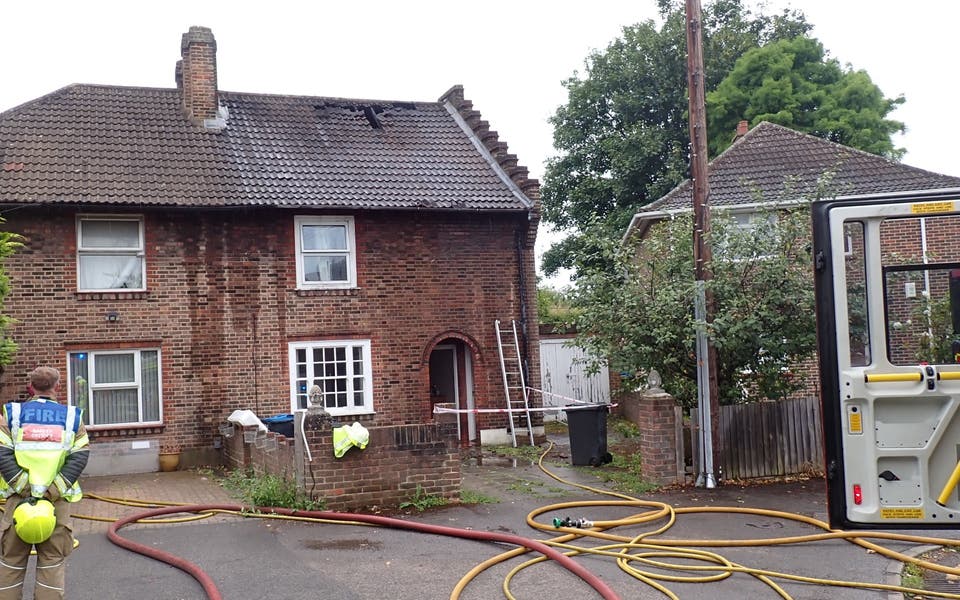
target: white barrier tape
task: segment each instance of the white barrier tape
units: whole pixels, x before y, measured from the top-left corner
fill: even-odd
[[[433,414],[448,413],[455,413],[459,414],[468,413],[474,414],[487,413],[502,413],[547,412],[553,412],[592,409],[598,406],[603,406],[611,408],[618,406],[618,404],[581,404],[581,405],[561,407],[553,407],[531,408],[527,409],[519,408],[510,410],[503,408],[475,409],[457,409],[434,406]]]
[[[577,399],[568,397],[558,394],[541,390],[527,386],[528,390],[539,393],[545,396],[549,396],[560,399],[570,402],[574,404],[583,404],[582,400]]]

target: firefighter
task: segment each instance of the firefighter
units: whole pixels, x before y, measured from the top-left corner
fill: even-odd
[[[5,404],[0,419],[0,495],[6,498],[6,507],[0,525],[0,600],[21,600],[25,573],[31,549],[35,546],[38,554],[34,600],[62,600],[65,594],[65,560],[74,547],[69,503],[80,501],[82,494],[77,481],[89,457],[88,438],[82,422],[82,411],[78,408],[59,404],[56,399],[60,378],[59,371],[50,367],[38,367],[28,375],[35,395],[26,402]]]

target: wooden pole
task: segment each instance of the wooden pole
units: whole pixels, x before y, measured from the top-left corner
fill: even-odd
[[[697,317],[705,322],[707,329],[712,322],[714,311],[713,295],[710,289],[712,252],[709,242],[710,224],[707,141],[706,124],[701,9],[699,0],[686,0],[688,67],[689,124],[691,147],[691,174],[693,198],[694,224],[693,238],[694,248],[695,279],[697,283]],[[710,488],[716,485],[714,466],[719,464],[719,444],[714,444],[719,428],[719,399],[716,368],[716,351],[705,330],[698,331],[697,359],[698,363],[698,397],[701,404],[701,426],[703,430],[703,473],[698,475],[697,484]]]

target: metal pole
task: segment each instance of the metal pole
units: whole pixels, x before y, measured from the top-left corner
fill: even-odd
[[[697,343],[698,401],[701,417],[702,472],[697,477],[697,486],[712,488],[716,486],[714,467],[716,452],[713,442],[713,434],[719,422],[719,408],[715,350],[710,342],[707,329],[712,320],[714,304],[712,294],[707,284],[712,278],[710,267],[712,254],[708,239],[710,228],[707,152],[701,9],[699,0],[686,0],[688,64],[688,85],[691,152],[691,174],[693,196],[694,228],[693,234],[696,289],[695,316],[697,323]]]

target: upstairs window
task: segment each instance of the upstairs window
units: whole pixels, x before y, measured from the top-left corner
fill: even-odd
[[[145,289],[144,229],[142,218],[132,217],[80,216],[77,223],[77,240],[78,258],[77,263],[79,291],[141,291]]]
[[[298,288],[305,289],[348,288],[356,287],[356,265],[354,227],[353,217],[311,217],[303,216],[295,218],[297,253],[297,266]]]

